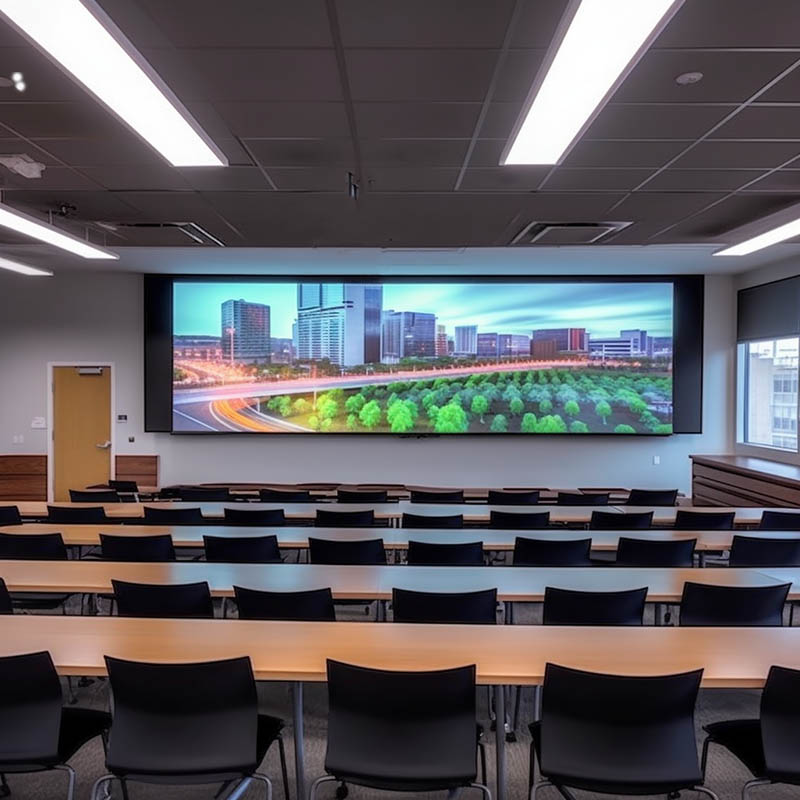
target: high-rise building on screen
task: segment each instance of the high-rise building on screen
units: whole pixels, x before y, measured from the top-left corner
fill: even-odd
[[[252,361],[269,360],[271,352],[270,323],[270,306],[262,304],[232,299],[221,303],[221,341],[223,357],[232,360]]]
[[[477,355],[477,325],[471,325],[469,326],[455,326],[454,354],[458,355]]]
[[[480,357],[496,357],[499,355],[498,344],[498,333],[477,333],[477,355]]]
[[[389,362],[403,358],[416,357],[423,358],[434,357],[436,348],[435,329],[435,315],[431,313],[391,311],[384,314],[383,333],[383,360]]]
[[[557,329],[540,329],[532,331],[532,338],[534,342],[555,341],[555,348],[557,352],[571,351],[580,352],[588,350],[588,342],[585,328],[559,328]]]
[[[530,352],[530,337],[526,335],[514,334],[500,334],[498,338],[498,354],[502,357],[528,355]]]
[[[316,360],[327,359],[340,366],[351,366],[379,362],[381,358],[381,326],[383,289],[379,284],[333,283],[329,284],[313,283],[298,284],[297,297],[297,359],[302,360]]]
[[[440,324],[436,326],[435,353],[436,357],[443,356],[448,356],[448,337],[446,331],[446,326]]]

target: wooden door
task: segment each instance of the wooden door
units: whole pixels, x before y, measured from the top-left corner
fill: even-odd
[[[111,475],[111,367],[79,367],[53,367],[53,485],[55,501],[69,501],[69,489],[82,489],[90,485],[107,483]]]

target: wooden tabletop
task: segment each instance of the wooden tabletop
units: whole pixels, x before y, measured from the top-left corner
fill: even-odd
[[[475,663],[478,683],[493,685],[533,685],[541,682],[547,661],[585,670],[630,675],[660,675],[704,668],[703,685],[709,688],[760,688],[773,663],[800,670],[800,628],[757,628],[605,627],[425,625],[400,624],[260,622],[229,620],[167,620],[72,616],[8,615],[0,618],[0,656],[48,650],[61,675],[106,675],[104,656],[160,663],[214,660],[249,655],[257,680],[324,682],[328,658],[380,669],[409,670],[434,670]]]
[[[659,525],[668,525],[674,522],[677,510],[684,510],[693,512],[714,514],[716,513],[735,512],[734,525],[754,525],[759,522],[764,511],[777,511],[789,513],[794,513],[798,515],[798,525],[800,529],[800,509],[767,507],[749,507],[683,506],[679,508],[671,507],[630,506],[624,505],[613,507],[621,513],[630,513],[653,512],[653,523]]]
[[[370,566],[341,566],[294,564],[225,564],[189,561],[158,563],[140,563],[81,560],[54,562],[32,561],[0,561],[0,574],[11,592],[80,593],[96,594],[111,592],[113,579],[142,583],[171,584],[208,581],[212,595],[219,597],[233,596],[233,585],[256,589],[286,592],[330,587],[335,598],[364,600],[391,599],[393,588],[432,592],[467,592],[496,588],[501,601],[542,602],[546,587],[591,591],[615,591],[648,587],[649,602],[679,602],[686,581],[725,586],[763,586],[778,583],[778,579],[752,569],[708,569],[599,567],[581,568]],[[800,599],[799,591],[790,599]]]

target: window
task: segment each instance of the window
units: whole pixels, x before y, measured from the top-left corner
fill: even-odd
[[[740,344],[740,396],[742,404],[741,415],[742,422],[741,439],[743,443],[797,452],[798,448],[797,426],[798,416],[798,364],[800,353],[800,338],[793,337]]]

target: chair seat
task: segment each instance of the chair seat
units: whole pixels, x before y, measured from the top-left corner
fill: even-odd
[[[642,729],[638,728],[628,737],[624,729],[618,729],[613,737],[600,738],[594,728],[559,720],[553,733],[559,742],[570,742],[568,747],[549,748],[542,763],[542,740],[554,726],[550,725],[544,732],[539,721],[529,726],[542,776],[557,785],[608,794],[640,795],[669,793],[693,787],[703,782],[693,741],[692,752],[675,751],[681,746],[676,737],[664,736],[642,736]],[[676,771],[675,763],[693,764],[690,770]]]
[[[283,721],[279,718],[264,714],[259,714],[257,725],[257,767],[262,762],[269,748],[272,744],[279,736],[284,726]]]
[[[755,778],[763,777],[765,772],[765,761],[763,751],[760,720],[756,719],[722,720],[703,727],[713,742],[723,746],[739,759],[750,771]]]

